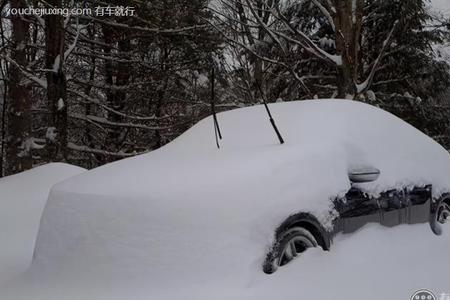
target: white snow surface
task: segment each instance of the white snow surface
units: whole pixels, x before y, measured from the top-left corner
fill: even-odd
[[[38,269],[59,270],[65,267],[93,271],[101,269],[110,275],[117,266],[131,277],[137,267],[153,279],[154,283],[164,285],[174,273],[189,280],[200,280],[198,276],[189,276],[192,270],[197,270],[203,280],[215,277],[223,266],[222,261],[229,267],[241,266],[243,276],[248,271],[259,272],[264,258],[273,241],[274,230],[290,215],[301,211],[313,213],[328,229],[331,225],[331,199],[344,193],[351,187],[347,174],[350,169],[368,165],[381,169],[381,177],[375,182],[361,187],[373,195],[387,189],[429,184],[433,184],[434,196],[450,191],[450,156],[444,149],[425,135],[392,115],[377,108],[358,102],[342,100],[311,100],[270,105],[286,144],[279,146],[263,106],[240,109],[217,115],[224,137],[221,150],[215,149],[212,118],[207,118],[167,146],[154,152],[101,167],[56,185],[52,190],[42,219],[33,266]]]
[[[54,184],[67,178],[81,173],[85,170],[68,164],[48,164],[20,174],[0,179],[0,283],[11,279],[19,274],[28,268],[32,258],[39,223],[50,189]]]
[[[287,144],[279,145],[262,105],[219,114],[218,118],[224,138],[220,150],[215,147],[213,125],[209,116],[173,142],[157,151],[104,166],[66,180],[52,188],[41,222],[32,266],[25,275],[2,291],[10,299],[114,299],[277,299],[279,294],[291,298],[296,295],[325,299],[337,294],[337,299],[400,299],[407,298],[417,289],[426,287],[444,292],[450,285],[448,281],[450,239],[447,232],[442,238],[433,236],[427,224],[386,230],[379,226],[371,226],[347,239],[345,235],[338,237],[330,253],[313,250],[297,261],[270,276],[262,273],[262,263],[273,241],[274,232],[278,225],[290,215],[302,211],[310,212],[326,225],[330,223],[331,198],[341,195],[349,189],[348,170],[367,165],[375,166],[381,170],[380,180],[360,187],[374,195],[383,190],[433,183],[435,197],[450,190],[450,158],[448,152],[425,135],[392,115],[377,108],[358,102],[343,100],[313,100],[297,102],[278,103],[269,106]]]
[[[0,298],[10,300],[78,300],[82,299],[97,300],[147,300],[151,299],[164,300],[227,300],[232,299],[245,300],[302,299],[371,300],[388,299],[410,299],[414,292],[424,288],[430,290],[437,296],[437,300],[448,300],[444,294],[450,294],[449,270],[450,226],[446,224],[443,236],[434,236],[427,224],[419,225],[406,225],[389,229],[372,224],[351,235],[338,235],[331,251],[327,252],[317,249],[310,249],[300,257],[271,275],[267,275],[261,272],[247,272],[248,265],[244,265],[239,270],[227,265],[225,256],[211,267],[211,275],[217,272],[224,276],[219,280],[206,280],[194,283],[191,278],[198,276],[198,269],[187,270],[181,274],[176,274],[161,285],[154,284],[153,280],[143,276],[137,271],[134,276],[114,281],[106,274],[96,272],[92,274],[81,273],[76,269],[68,269],[60,270],[61,277],[50,277],[38,270],[0,290]],[[242,270],[246,271],[247,276],[242,276]],[[174,260],[174,264],[183,262]]]

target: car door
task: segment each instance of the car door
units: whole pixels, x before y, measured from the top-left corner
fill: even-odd
[[[380,221],[380,209],[377,199],[368,196],[356,188],[351,188],[344,198],[336,201],[335,206],[340,215],[340,226],[339,230],[345,233],[351,233],[359,229],[368,223],[374,222],[379,223]]]
[[[411,190],[406,191],[406,197],[409,203],[407,223],[412,224],[421,223],[425,223],[429,221],[431,209],[432,195],[432,187],[433,186],[429,185],[424,187],[416,187]]]
[[[407,223],[408,218],[408,199],[405,195],[405,192],[402,190],[390,190],[380,194],[379,201],[381,213],[381,224],[388,227],[392,227],[400,224]]]

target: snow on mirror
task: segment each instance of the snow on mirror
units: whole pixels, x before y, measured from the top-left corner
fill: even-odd
[[[350,170],[348,175],[351,182],[356,183],[364,183],[376,181],[379,178],[380,174],[380,170],[376,168],[369,166],[365,166],[363,167],[352,169]]]

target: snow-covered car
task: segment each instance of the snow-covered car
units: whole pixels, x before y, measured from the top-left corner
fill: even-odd
[[[217,114],[223,137],[220,149],[216,148],[212,118],[206,118],[173,142],[154,152],[107,165],[69,179],[53,188],[43,215],[32,268],[40,270],[102,270],[102,274],[115,274],[119,268],[121,275],[150,278],[153,286],[173,286],[175,277],[184,282],[193,280],[196,284],[217,276],[249,278],[248,274],[254,272],[272,273],[310,247],[319,246],[327,250],[331,247],[333,237],[337,232],[352,233],[368,222],[377,222],[387,226],[425,222],[430,222],[434,231],[440,233],[440,224],[448,220],[450,200],[450,154],[426,135],[394,116],[378,108],[358,102],[343,100],[310,100],[269,105],[285,143],[279,144],[262,105]]]

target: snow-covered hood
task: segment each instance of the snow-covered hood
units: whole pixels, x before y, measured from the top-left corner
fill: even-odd
[[[219,149],[215,147],[212,118],[205,119],[172,143],[155,152],[108,165],[70,179],[53,187],[42,220],[35,253],[34,268],[56,273],[65,268],[72,268],[75,274],[101,271],[112,276],[125,276],[138,273],[156,286],[174,285],[174,273],[181,282],[191,281],[198,284],[212,278],[236,277],[244,280],[256,272],[261,272],[261,264],[271,244],[276,227],[291,214],[301,211],[313,213],[328,229],[331,224],[331,199],[345,193],[350,185],[347,175],[349,169],[364,165],[371,165],[381,170],[381,176],[376,182],[362,186],[367,192],[375,194],[385,189],[433,183],[435,197],[450,190],[450,158],[448,152],[422,133],[388,113],[363,103],[341,100],[314,100],[271,105],[272,112],[287,144],[279,145],[262,105],[219,114],[218,118],[224,138]]]

